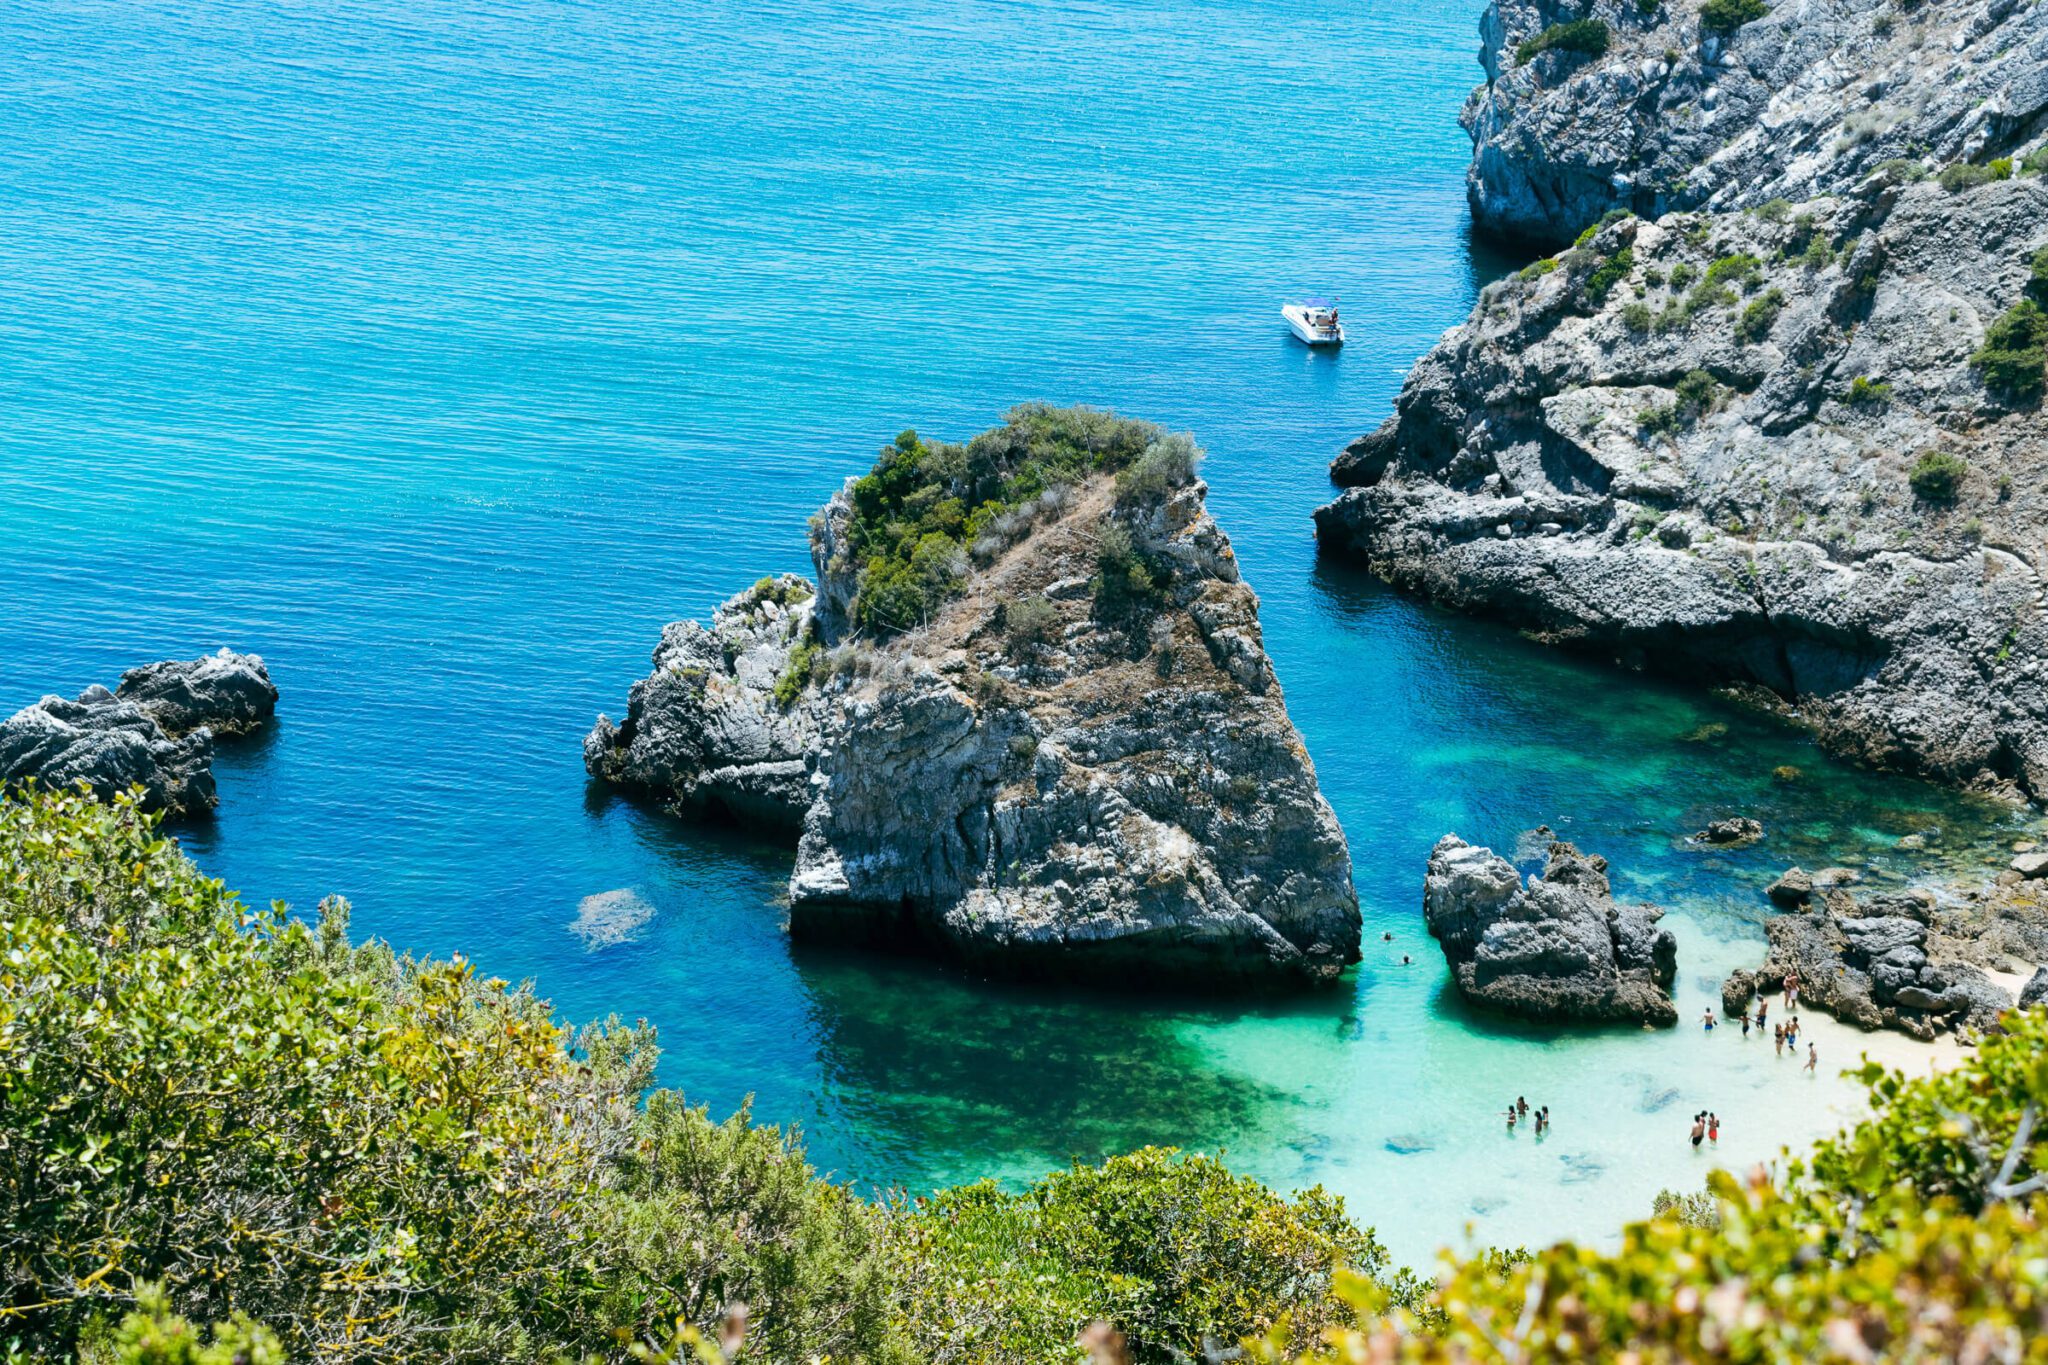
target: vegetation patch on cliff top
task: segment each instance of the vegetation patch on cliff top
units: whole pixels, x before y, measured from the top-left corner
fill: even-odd
[[[867,635],[888,636],[923,625],[937,608],[962,591],[973,560],[989,561],[1027,534],[1036,519],[1060,508],[1072,486],[1095,475],[1131,472],[1119,485],[1120,498],[1158,497],[1174,480],[1187,481],[1199,453],[1187,437],[1171,437],[1161,427],[1094,409],[1030,403],[1011,410],[1003,424],[964,443],[927,442],[908,430],[882,451],[872,471],[854,484],[850,548],[859,569],[853,614],[856,626]]]

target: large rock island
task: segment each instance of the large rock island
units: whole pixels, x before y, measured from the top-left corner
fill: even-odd
[[[1678,1019],[1669,991],[1676,972],[1676,942],[1670,931],[1659,926],[1663,911],[1649,905],[1622,906],[1612,897],[1605,859],[1560,841],[1550,844],[1543,873],[1524,882],[1508,859],[1447,833],[1433,849],[1425,876],[1424,915],[1426,928],[1440,942],[1461,994],[1475,1003],[1500,1012],[1543,1021],[1628,1022],[1670,1026]]]
[[[710,625],[671,624],[618,724],[600,716],[584,747],[592,776],[800,835],[789,893],[793,934],[942,950],[987,970],[1158,980],[1330,979],[1358,955],[1360,923],[1347,848],[1262,648],[1255,594],[1242,582],[1228,539],[1207,512],[1190,439],[1101,412],[1027,405],[963,446],[899,435],[866,477],[850,481],[811,524],[815,585],[793,575],[764,580],[719,608]]]

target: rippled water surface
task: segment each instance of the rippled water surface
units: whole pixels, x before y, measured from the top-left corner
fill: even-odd
[[[806,1125],[819,1162],[852,1179],[923,1186],[1161,1142],[1214,1149],[1279,1184],[1328,1183],[1411,1260],[1446,1242],[1603,1235],[1703,1169],[1683,1140],[1694,1108],[1724,1115],[1723,1161],[1749,1161],[1838,1124],[1852,1093],[1728,1032],[1555,1034],[1492,1023],[1462,1009],[1419,922],[1421,862],[1445,829],[1506,847],[1540,821],[1613,858],[1623,889],[1676,907],[1685,1015],[1696,1019],[1720,973],[1757,955],[1762,883],[1788,861],[1900,867],[1902,836],[1958,847],[2005,834],[1996,814],[1921,785],[1841,770],[1790,733],[1691,695],[1574,663],[1491,627],[1436,616],[1314,556],[1309,522],[1332,450],[1382,417],[1405,369],[1499,268],[1467,243],[1457,105],[1474,80],[1476,0],[862,3],[80,3],[0,4],[0,603],[0,708],[226,643],[265,654],[285,695],[276,732],[221,759],[221,815],[184,836],[200,863],[256,898],[353,897],[358,930],[539,981],[567,1017],[646,1016],[662,1029],[665,1079],[712,1105]],[[729,830],[687,826],[585,788],[578,742],[597,709],[619,710],[664,621],[708,609],[765,571],[804,567],[805,516],[902,426],[958,438],[1031,397],[1109,405],[1198,433],[1216,508],[1264,602],[1269,648],[1352,846],[1369,930],[1368,959],[1345,989],[1293,1003],[1218,1005],[984,985],[931,965],[793,949],[779,927],[788,851]],[[1338,292],[1354,340],[1340,355],[1308,354],[1277,322],[1284,295]],[[1762,849],[1703,856],[1676,838],[1728,809],[1755,811],[1772,830]],[[1493,1115],[1518,1091],[1559,1116],[1544,1143],[1501,1132]],[[1823,1030],[1824,1063],[1850,1061],[1854,1040]]]

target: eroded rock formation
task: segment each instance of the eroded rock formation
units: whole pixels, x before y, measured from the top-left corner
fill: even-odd
[[[1524,882],[1508,860],[1450,834],[1433,849],[1424,883],[1425,927],[1439,940],[1463,996],[1502,1013],[1546,1021],[1631,1022],[1668,1026],[1678,1019],[1669,991],[1677,967],[1674,936],[1658,925],[1663,911],[1649,905],[1619,905],[1611,894],[1606,861],[1563,842],[1551,843],[1544,874]]]
[[[1890,159],[1982,162],[2025,149],[2048,125],[2048,10],[2024,0],[1776,0],[1745,23],[1743,6],[1720,3],[1703,20],[1701,0],[1494,0],[1481,19],[1481,60],[1488,80],[1468,98],[1461,120],[1474,143],[1467,193],[1479,226],[1555,248],[1618,207],[1648,216],[1699,208],[1721,211],[1843,193]],[[1545,35],[1576,22],[1581,41],[1545,44]]]

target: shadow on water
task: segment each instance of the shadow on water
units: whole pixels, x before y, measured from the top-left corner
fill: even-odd
[[[1348,984],[1293,1000],[1198,1005],[1186,999],[976,979],[952,967],[872,952],[795,943],[790,950],[810,1002],[825,1079],[867,1151],[857,1165],[915,1173],[933,1183],[991,1173],[1014,1177],[1079,1159],[1092,1161],[1148,1143],[1202,1149],[1285,1145],[1305,1136],[1297,1124],[1301,1106],[1281,1087],[1219,1068],[1193,1032],[1258,1021],[1341,1030],[1356,1006]]]

